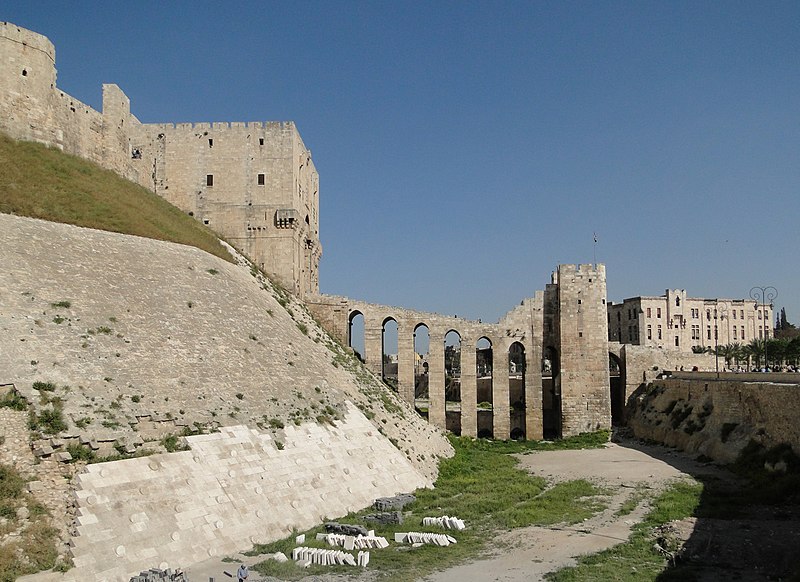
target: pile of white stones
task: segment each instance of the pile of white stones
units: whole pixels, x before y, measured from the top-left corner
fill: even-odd
[[[427,517],[423,518],[423,526],[436,526],[448,529],[462,530],[465,529],[464,521],[456,517],[450,517],[445,515],[440,517]]]
[[[357,557],[349,553],[337,550],[329,550],[317,548],[303,547],[297,547],[292,552],[292,559],[296,561],[301,567],[307,567],[313,564],[326,566],[335,565],[345,565],[366,567],[369,561],[369,552],[359,551]]]
[[[356,536],[352,536],[332,533],[328,534],[317,533],[316,539],[325,541],[331,546],[336,546],[343,547],[345,550],[380,549],[387,548],[389,544],[385,537],[375,536],[371,530],[369,535],[365,536],[360,535]]]
[[[413,547],[417,547],[423,544],[428,544],[442,546],[446,546],[457,543],[456,539],[449,535],[443,534],[416,532],[409,532],[403,533],[399,532],[395,534],[395,542],[400,543],[410,543]]]

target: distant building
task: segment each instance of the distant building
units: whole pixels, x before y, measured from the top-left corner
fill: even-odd
[[[611,303],[607,304],[609,340],[622,343],[690,352],[695,345],[704,348],[735,343],[746,344],[753,340],[773,337],[773,308],[770,304],[762,305],[753,300],[687,298],[685,290],[668,290],[660,297],[644,296],[629,298],[618,304]]]

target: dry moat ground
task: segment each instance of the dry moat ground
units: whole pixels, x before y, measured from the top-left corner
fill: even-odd
[[[685,454],[665,447],[644,444],[631,440],[623,440],[600,449],[552,451],[539,451],[519,456],[521,467],[552,482],[585,479],[611,491],[606,509],[584,522],[575,525],[531,526],[501,533],[491,540],[488,551],[474,561],[450,568],[425,578],[426,582],[479,582],[492,581],[515,582],[542,580],[546,574],[577,564],[580,556],[596,554],[625,542],[651,508],[650,501],[670,484],[678,480],[701,482],[704,486],[695,515],[663,526],[652,539],[652,544],[660,543],[675,556],[661,574],[654,574],[636,566],[630,555],[606,553],[605,567],[582,565],[579,569],[560,573],[558,580],[800,580],[800,508],[795,504],[752,504],[742,501],[746,485],[736,474],[712,464],[700,462]],[[211,561],[188,569],[191,580],[226,579],[225,573],[236,570],[231,562]],[[346,577],[362,581],[380,579],[373,571]],[[341,576],[313,575],[304,579],[318,581],[343,580]],[[271,582],[277,579],[255,575],[250,577]],[[244,561],[252,563],[258,559],[239,556]]]

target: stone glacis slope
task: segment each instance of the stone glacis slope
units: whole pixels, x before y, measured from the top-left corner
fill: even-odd
[[[389,439],[429,484],[435,479],[438,459],[453,453],[443,434],[426,423],[316,324],[303,304],[238,257],[229,262],[192,246],[52,222],[7,214],[0,214],[0,353],[2,357],[0,384],[12,384],[28,402],[38,425],[32,433],[33,445],[41,452],[54,447],[54,454],[78,443],[100,455],[135,455],[146,450],[163,451],[168,438],[241,424],[268,435],[278,445],[294,428],[309,424],[334,426],[351,413],[363,413],[375,429],[375,437]],[[26,190],[17,182],[0,184],[0,209],[10,213],[8,201]],[[41,206],[48,197],[33,190],[26,193]],[[58,159],[60,152],[43,149],[36,155]],[[101,170],[83,161],[88,170],[76,170],[80,175]],[[70,165],[79,164],[75,158],[64,156]]]

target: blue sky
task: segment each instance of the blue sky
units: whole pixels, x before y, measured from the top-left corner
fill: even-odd
[[[600,262],[607,264],[609,300],[664,293],[667,288],[685,288],[692,297],[746,298],[754,285],[774,285],[791,322],[800,325],[800,243],[800,2],[333,2],[43,2],[6,0],[0,7],[0,18],[46,35],[55,44],[59,87],[99,110],[102,83],[116,83],[131,97],[133,113],[143,122],[294,120],[320,172],[321,291],[382,303],[493,321],[544,285],[558,263]]]

